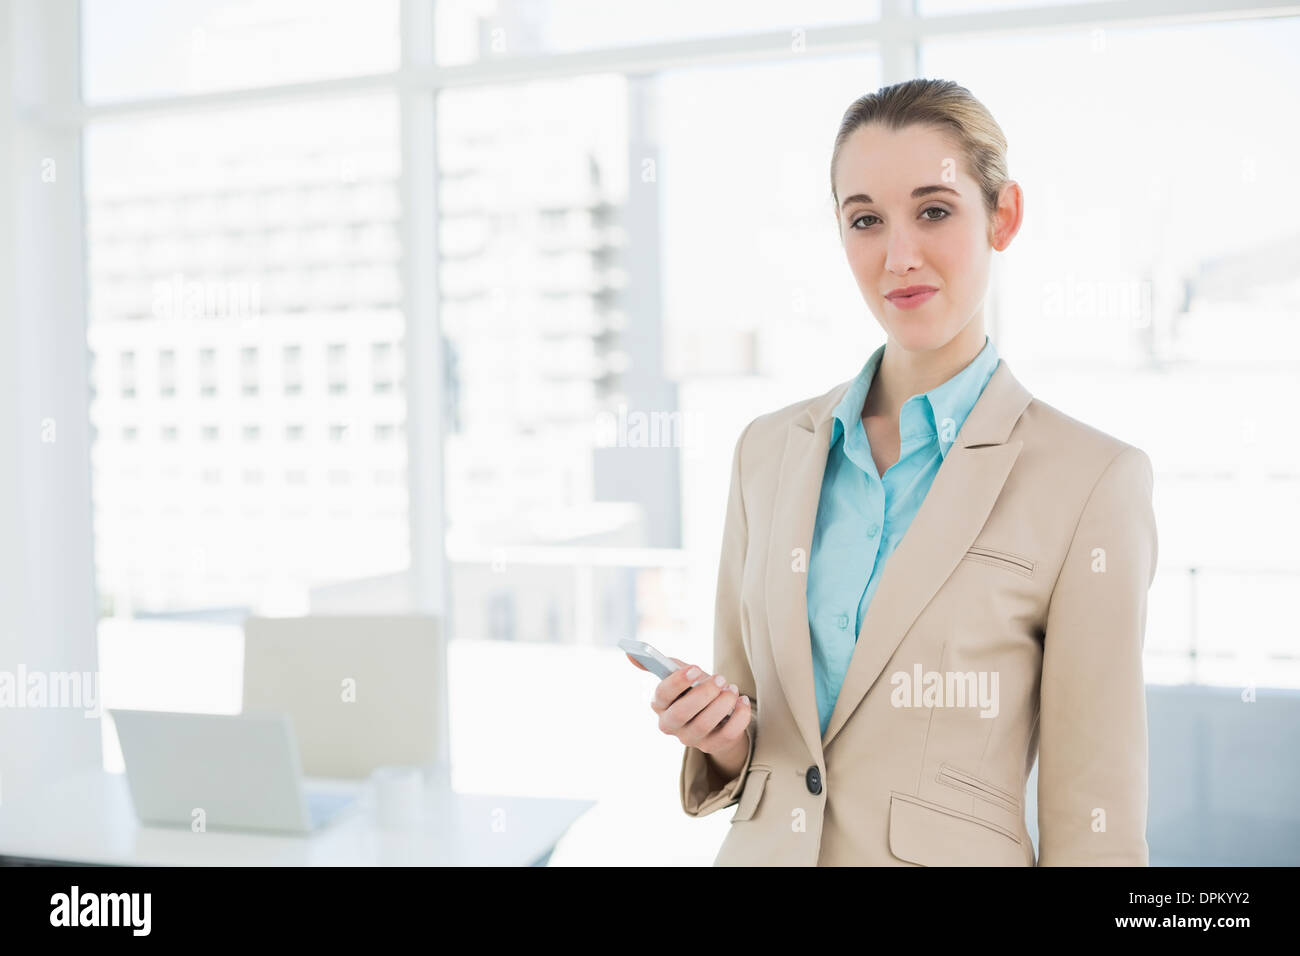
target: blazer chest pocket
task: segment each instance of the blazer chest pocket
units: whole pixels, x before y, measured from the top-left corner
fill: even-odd
[[[771,768],[750,766],[736,810],[732,818],[732,822],[749,820],[754,814],[761,800]]]
[[[1000,568],[1028,577],[1033,577],[1034,562],[1021,556],[980,546],[971,546],[962,558]]]

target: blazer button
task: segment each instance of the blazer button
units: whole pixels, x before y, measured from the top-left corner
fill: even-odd
[[[817,765],[809,766],[805,776],[806,784],[808,791],[815,795],[820,793],[822,789],[820,774]]]

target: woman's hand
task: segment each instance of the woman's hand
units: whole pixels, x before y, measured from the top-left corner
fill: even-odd
[[[662,733],[674,736],[682,743],[712,756],[723,766],[733,763],[738,751],[740,758],[738,765],[743,765],[749,746],[746,731],[753,713],[748,698],[738,694],[738,689],[722,675],[708,676],[700,669],[675,658],[670,658],[679,668],[656,685],[650,707],[659,715],[659,727]]]

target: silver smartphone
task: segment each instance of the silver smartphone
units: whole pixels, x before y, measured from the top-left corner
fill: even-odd
[[[618,646],[648,670],[662,680],[681,668],[648,643],[631,639],[621,639]],[[678,696],[677,700],[708,678],[708,675],[703,675]],[[727,721],[730,715],[722,719]]]
[[[663,679],[679,669],[678,665],[664,655],[648,643],[631,639],[621,639],[618,646],[650,672]]]

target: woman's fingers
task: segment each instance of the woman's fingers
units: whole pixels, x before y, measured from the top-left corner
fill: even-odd
[[[743,735],[751,717],[750,704],[740,700],[738,689],[723,675],[708,675],[700,668],[675,658],[670,658],[679,668],[657,684],[651,702],[651,707],[659,716],[660,732],[676,737],[684,744],[711,752],[728,748]]]
[[[667,734],[676,735],[712,701],[725,689],[715,678],[702,674],[694,678],[684,677],[687,686],[677,699],[670,701],[662,708],[656,707],[660,715],[660,730]],[[690,669],[676,673],[690,674]],[[657,699],[657,703],[662,703],[662,699]]]
[[[745,736],[746,729],[752,717],[752,708],[746,696],[737,699],[729,716],[725,716],[695,747],[710,753],[723,751],[728,749]],[[700,716],[706,717],[707,713]]]
[[[726,726],[722,723],[733,711],[738,700],[738,694],[729,687],[718,687],[718,692],[711,701],[698,712],[688,723],[679,736],[683,743],[698,747],[720,728]]]
[[[652,709],[661,714],[697,681],[704,677],[702,669],[679,662],[682,666],[657,684],[651,702]]]

